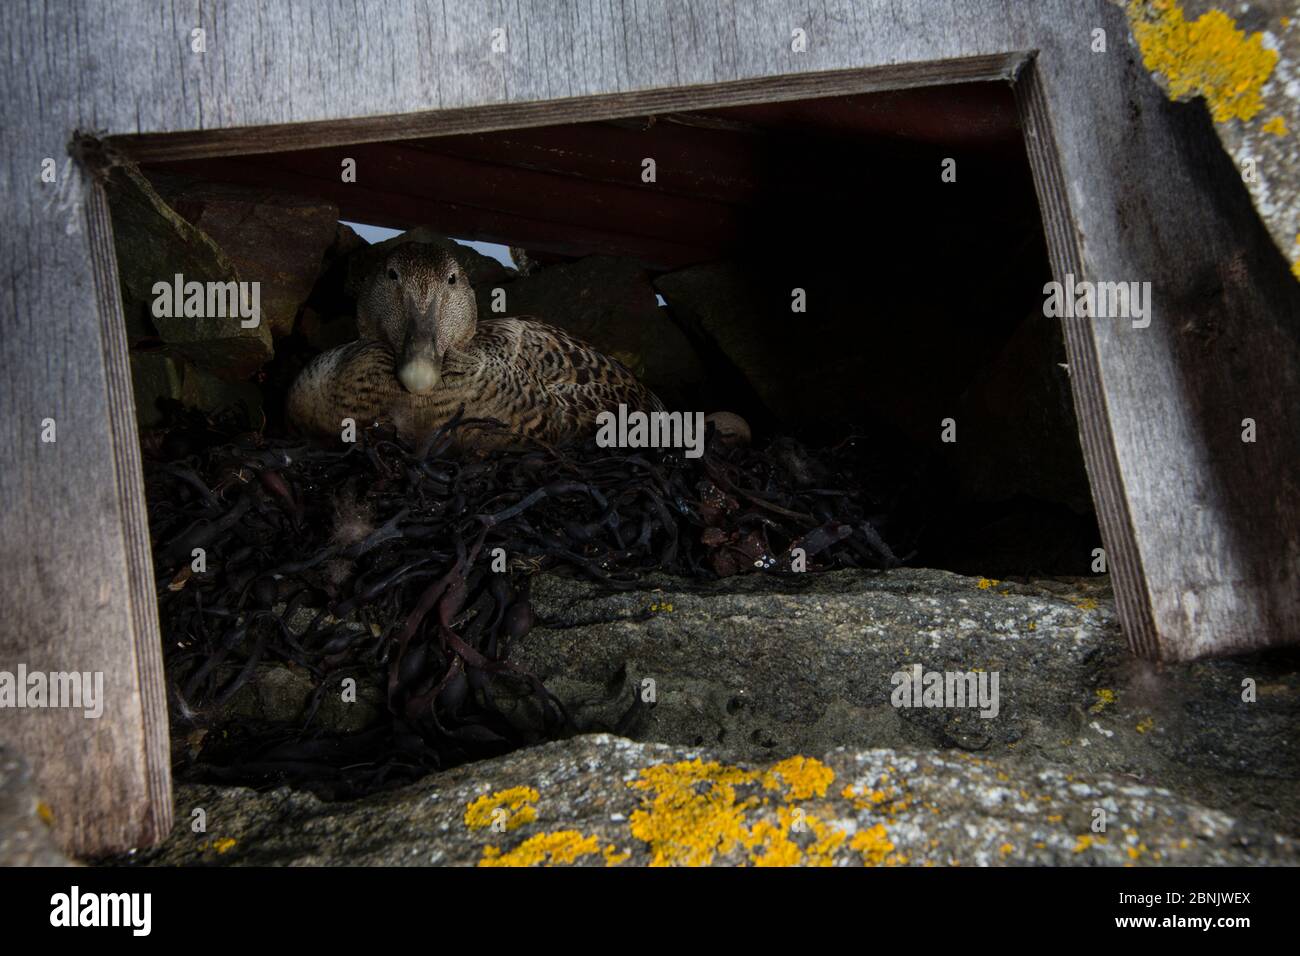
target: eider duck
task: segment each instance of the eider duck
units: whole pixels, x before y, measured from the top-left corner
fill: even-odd
[[[391,421],[403,435],[417,441],[450,420],[463,404],[465,417],[496,419],[513,434],[557,444],[595,434],[597,414],[624,405],[647,413],[664,410],[663,403],[624,366],[566,332],[526,316],[478,321],[475,295],[456,256],[428,243],[405,243],[395,247],[362,284],[357,303],[358,340],[320,354],[297,376],[288,398],[288,419],[297,429],[323,436],[340,436],[344,419],[353,418],[359,428],[377,421]],[[497,447],[513,440],[499,431],[471,430],[460,443],[477,447]]]

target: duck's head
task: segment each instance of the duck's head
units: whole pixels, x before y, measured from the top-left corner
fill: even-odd
[[[396,374],[403,387],[415,395],[429,394],[441,381],[443,360],[448,352],[464,348],[475,335],[477,317],[475,295],[460,262],[448,252],[428,243],[405,243],[395,247],[363,285],[358,300],[358,326],[362,337],[380,341],[393,353]]]

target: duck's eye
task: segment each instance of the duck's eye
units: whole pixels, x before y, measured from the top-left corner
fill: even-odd
[[[391,280],[396,281],[399,279],[398,274],[395,269],[389,268],[387,274]]]
[[[456,280],[456,274],[451,274],[448,278],[448,284],[455,284]]]

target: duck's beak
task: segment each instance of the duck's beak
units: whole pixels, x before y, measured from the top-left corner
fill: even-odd
[[[441,357],[431,350],[418,352],[407,357],[397,371],[397,377],[407,391],[416,395],[426,395],[439,385],[441,374]]]

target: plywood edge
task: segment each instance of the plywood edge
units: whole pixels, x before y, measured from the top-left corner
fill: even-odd
[[[1138,546],[1111,431],[1109,412],[1101,380],[1100,365],[1090,319],[1062,319],[1073,396],[1085,461],[1116,600],[1117,612],[1132,652],[1150,660],[1160,656],[1160,647]],[[1070,203],[1044,91],[1036,65],[1031,62],[1018,74],[1015,85],[1029,159],[1034,176],[1053,275],[1059,280],[1069,273],[1083,277],[1082,258],[1070,212]]]
[[[767,76],[715,84],[655,88],[629,92],[379,116],[254,127],[239,127],[188,132],[110,135],[111,143],[139,163],[296,150],[352,144],[524,128],[568,122],[610,120],[640,115],[810,99],[965,82],[1010,81],[1030,57],[1028,51],[871,68]]]
[[[122,528],[134,645],[136,686],[140,705],[139,712],[145,792],[143,806],[129,817],[129,829],[119,834],[85,834],[84,845],[74,846],[74,852],[93,853],[150,845],[166,837],[173,823],[169,730],[159,622],[134,403],[115,252],[107,200],[102,184],[96,179],[87,185],[86,208],[88,239],[105,368],[107,425],[110,430]]]

